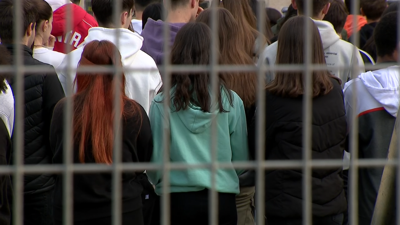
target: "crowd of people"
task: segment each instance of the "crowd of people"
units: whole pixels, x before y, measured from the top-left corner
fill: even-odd
[[[161,224],[161,196],[170,195],[169,217],[171,225],[190,224],[209,224],[209,193],[213,188],[217,193],[218,225],[255,225],[255,214],[261,214],[269,225],[300,225],[303,221],[303,175],[301,169],[269,169],[264,171],[265,190],[255,189],[256,173],[253,168],[241,169],[235,167],[233,163],[257,160],[257,151],[263,151],[266,162],[274,160],[302,160],[304,144],[304,94],[309,93],[312,99],[311,132],[311,157],[320,160],[342,160],[349,157],[352,112],[356,112],[358,121],[358,158],[386,159],[399,107],[399,67],[395,65],[398,61],[398,4],[389,4],[384,0],[360,0],[360,10],[353,10],[351,0],[292,0],[285,15],[274,9],[267,8],[259,14],[257,0],[220,0],[216,9],[206,8],[211,4],[200,0],[169,0],[169,7],[165,7],[166,0],[91,0],[91,15],[73,1],[57,0],[21,0],[22,15],[14,15],[15,0],[0,0],[0,66],[15,65],[16,55],[21,55],[23,66],[37,66],[39,70],[23,70],[23,93],[16,92],[17,83],[14,74],[0,70],[0,165],[12,165],[16,152],[15,111],[23,111],[23,156],[25,165],[64,164],[65,142],[72,141],[73,164],[100,164],[111,165],[116,161],[128,164],[146,162],[162,165],[166,152],[171,163],[185,163],[189,168],[169,171],[169,181],[163,180],[164,170],[145,169],[134,172],[123,172],[121,176],[121,212],[122,224],[150,225]],[[112,224],[113,182],[112,174],[106,172],[74,173],[72,184],[64,184],[62,174],[24,174],[23,195],[23,215],[15,215],[12,205],[15,198],[12,175],[0,175],[0,225],[11,225],[14,217],[23,217],[23,223],[29,225],[63,224],[64,206],[63,191],[64,185],[72,185],[73,225]],[[311,176],[312,222],[317,225],[348,225],[349,175],[345,166],[321,168],[313,168]],[[358,169],[358,216],[359,224],[370,224],[384,167]],[[310,64],[322,67],[305,75],[304,70],[271,70],[260,80],[255,70],[219,71],[216,78],[208,71],[173,71],[169,74],[160,74],[162,64],[208,66],[216,59],[220,65],[267,67]],[[67,111],[67,97],[72,98],[72,140],[65,139],[64,115]],[[264,149],[257,148],[257,128],[262,114],[265,118]],[[225,168],[192,168],[191,165],[211,163],[213,159],[233,166]],[[261,191],[265,196],[265,211],[258,210],[254,200]],[[121,138],[120,159],[113,159],[115,138]],[[259,86],[265,98],[265,110],[257,109]],[[306,2],[312,3],[311,17],[305,17]],[[212,19],[218,19],[217,36],[212,33]],[[381,69],[365,71],[365,65],[379,64]],[[258,29],[259,18],[266,18],[265,27]],[[23,108],[15,104],[17,96],[23,98]],[[119,14],[114,16],[116,3],[121,3]],[[311,76],[311,86],[306,89],[306,76]],[[217,37],[217,49],[212,49],[213,37]],[[15,37],[15,29],[21,29],[23,35]],[[163,193],[165,181],[169,186],[169,193]],[[15,26],[16,16],[22,19],[20,26]],[[164,28],[169,29],[169,37],[165,41]],[[116,131],[115,121],[120,121],[120,132]],[[170,88],[162,87],[167,78]],[[98,69],[94,71],[85,70],[88,66]],[[122,73],[109,67],[122,68]],[[215,89],[212,80],[218,80]]]

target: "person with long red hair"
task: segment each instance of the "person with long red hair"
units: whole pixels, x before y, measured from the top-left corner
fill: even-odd
[[[150,124],[147,114],[141,105],[127,97],[125,93],[125,77],[122,73],[121,86],[118,90],[114,88],[116,80],[114,73],[104,72],[98,73],[77,73],[75,80],[77,92],[73,96],[73,162],[79,164],[106,164],[110,166],[113,162],[114,126],[113,122],[116,115],[121,119],[122,131],[122,156],[120,160],[124,163],[147,162],[151,159],[153,145]],[[74,174],[73,181],[73,202],[74,224],[111,224],[112,212],[112,176],[108,173],[93,173],[91,174]],[[122,173],[122,218],[123,224],[143,224],[142,205],[141,198],[142,186],[139,179],[143,173]],[[89,66],[109,66],[122,67],[121,57],[115,45],[107,41],[92,41],[85,46],[78,67]],[[66,105],[66,99],[62,99],[55,108],[51,125],[50,140],[53,153],[53,163],[58,164],[63,163],[63,129],[63,115]],[[59,175],[56,180],[54,203],[54,212],[55,224],[62,224],[63,201],[62,196],[62,179]],[[120,92],[120,109],[118,115],[113,108],[116,91]]]

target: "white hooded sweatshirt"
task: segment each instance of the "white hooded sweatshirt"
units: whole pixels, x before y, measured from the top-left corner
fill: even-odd
[[[13,132],[14,120],[14,98],[12,90],[10,86],[7,81],[5,81],[6,85],[6,89],[7,88],[5,92],[0,92],[0,118],[4,123],[8,131],[10,138],[11,138]]]
[[[335,67],[342,66],[351,66],[355,64],[360,67],[355,76],[357,76],[362,73],[365,72],[363,60],[358,50],[356,54],[354,54],[354,45],[348,42],[341,40],[335,31],[332,24],[326,21],[318,20],[313,20],[317,26],[320,33],[325,54],[326,63],[329,69],[331,74],[338,77],[342,80],[343,84],[352,78],[351,69],[344,70],[340,70]],[[263,53],[260,59],[264,59],[268,65],[275,65],[276,61],[276,57],[278,48],[278,42],[275,42],[266,48]]]
[[[357,78],[346,83],[344,90],[344,98],[347,115],[349,115],[352,108],[356,107],[357,115],[364,115],[371,112],[383,109],[387,111],[392,117],[397,117],[397,113],[399,106],[399,84],[400,68],[397,66],[393,66],[375,71],[370,71],[362,74]],[[359,99],[356,106],[352,106],[352,97],[357,90],[357,98]]]
[[[71,74],[72,79],[68,79],[66,72],[69,56],[71,60],[70,64],[73,70],[77,68],[85,45],[94,40],[102,41],[103,40],[112,42],[117,46],[120,52],[123,66],[126,72],[124,72],[126,81],[125,92],[127,96],[140,104],[148,114],[149,112],[150,105],[162,85],[162,80],[154,60],[148,55],[140,50],[143,43],[143,37],[136,33],[123,28],[113,29],[98,27],[90,29],[88,34],[81,46],[67,55],[57,70],[61,72],[59,78],[64,90],[67,90],[67,82],[73,83],[75,77],[75,73]],[[117,32],[119,32],[119,45],[117,45]],[[136,69],[139,71],[132,71],[132,69]]]
[[[400,67],[396,66],[392,66],[384,69],[363,73],[357,78],[350,81],[345,84],[344,93],[344,99],[347,118],[350,122],[353,109],[357,113],[358,127],[358,153],[359,158],[368,159],[386,159],[387,157],[392,135],[396,120],[399,106],[399,85]],[[362,194],[358,200],[360,224],[369,224],[372,218],[373,211],[380,185],[383,171],[382,167],[366,168],[359,171],[359,192]],[[354,105],[352,100],[355,94],[357,99]],[[349,121],[349,133],[353,129]]]

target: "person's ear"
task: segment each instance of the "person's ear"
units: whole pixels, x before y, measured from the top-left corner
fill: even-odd
[[[195,8],[196,4],[196,2],[200,1],[198,0],[191,0],[190,4],[191,8]]]
[[[199,7],[196,15],[196,19],[200,14],[201,13],[205,10],[201,7]]]
[[[128,13],[129,12],[125,11],[121,14],[121,25],[125,26],[127,22],[128,18]]]
[[[365,16],[365,13],[364,13],[362,8],[360,8],[360,14],[363,16]]]
[[[35,23],[31,23],[26,30],[25,34],[27,37],[31,37],[34,33],[35,25]]]
[[[43,23],[42,27],[41,28],[43,32],[46,32],[49,27],[49,20],[45,20]]]
[[[325,15],[327,14],[330,8],[331,4],[332,3],[329,3],[325,5],[322,11],[322,14]]]
[[[298,10],[297,5],[295,0],[291,0],[291,2],[293,9]]]

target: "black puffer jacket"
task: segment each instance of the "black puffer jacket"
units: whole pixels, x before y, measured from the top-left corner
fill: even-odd
[[[302,114],[303,106],[302,96],[295,98],[284,98],[273,95],[267,91],[266,96],[266,131],[265,135],[266,143],[266,160],[297,160],[302,159],[302,151],[303,119]],[[334,89],[326,95],[317,97],[313,99],[312,118],[312,159],[342,159],[347,130],[347,125],[345,115],[345,110],[343,100],[343,93],[339,84],[336,80],[332,79],[334,85]],[[265,172],[265,200],[266,204],[265,211],[266,215],[271,217],[302,218],[302,173],[301,169],[296,170],[292,169],[285,170],[269,170]],[[342,168],[330,168],[328,169],[313,169],[312,174],[312,213],[314,217],[321,217],[343,213],[346,209],[346,201],[343,188],[343,181],[341,176]],[[255,136],[256,124],[254,119],[249,133],[251,150],[254,155],[255,143]]]
[[[58,101],[64,97],[64,93],[59,80],[53,67],[38,61],[32,57],[32,50],[23,45],[23,55],[24,65],[32,65],[48,67],[54,71],[50,73],[40,73],[34,74],[29,72],[25,73],[24,84],[25,113],[24,118],[24,159],[25,164],[51,164],[52,160],[52,155],[49,143],[49,131],[52,114],[54,107]],[[55,181],[53,175],[44,174],[38,175],[26,175],[24,178],[24,193],[29,194],[38,193],[50,190],[54,187]],[[6,46],[12,55],[14,55],[14,46]],[[15,99],[19,93],[13,91]],[[15,90],[13,81],[10,86]]]

